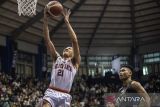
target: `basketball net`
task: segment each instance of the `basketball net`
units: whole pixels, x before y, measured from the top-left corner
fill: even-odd
[[[27,16],[32,16],[36,15],[36,10],[37,0],[17,0],[18,6],[18,13],[20,17],[22,15]]]

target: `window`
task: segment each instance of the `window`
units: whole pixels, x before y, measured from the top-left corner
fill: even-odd
[[[96,68],[90,68],[89,71],[89,75],[93,76],[94,77],[95,76]]]
[[[23,52],[18,52],[17,56],[16,69],[16,73],[20,75],[24,75],[22,76],[27,77],[34,76],[34,72],[35,74],[34,69],[34,56],[31,54]]]
[[[160,53],[154,53],[154,57],[159,57],[160,55]]]
[[[159,73],[160,65],[159,67],[160,63],[160,52],[154,52],[156,53],[151,53],[143,55],[143,75],[147,75],[151,73],[154,74],[159,74],[160,72]]]
[[[147,58],[148,57],[147,53],[145,56],[144,54],[144,58]]]
[[[143,66],[143,75],[148,75],[149,74],[148,69],[148,67],[147,66]]]
[[[122,66],[123,65],[128,64],[128,61],[121,61]]]
[[[105,68],[107,69],[103,69],[103,75],[104,77],[107,72],[111,72],[112,70],[113,69]]]
[[[31,65],[27,65],[26,68],[26,72],[25,72],[27,76],[31,77],[33,72],[32,73],[33,69],[32,71],[32,66]]]
[[[151,53],[143,55],[144,60],[144,64],[158,62],[160,62],[160,52],[155,52],[157,53]]]
[[[96,68],[98,69],[98,73],[99,73],[104,76],[106,72],[111,71],[112,67],[112,64],[113,56],[90,56],[89,58],[88,56],[87,62],[88,60],[88,65],[89,66],[85,65],[85,61],[87,60],[82,60],[80,68],[81,67],[87,66],[89,70],[87,72],[86,70],[87,74],[94,76],[96,73]],[[129,57],[127,56],[120,56],[121,65],[122,64],[128,64]],[[82,58],[84,57],[81,58],[85,59],[87,57]]]
[[[19,64],[19,62],[16,66],[16,73],[20,75],[24,75],[25,71],[25,65],[23,64]]]
[[[160,61],[160,57],[158,58],[154,58],[155,63],[156,62],[159,62]]]
[[[148,54],[148,58],[150,58],[154,56],[154,54]]]
[[[96,66],[97,64],[97,62],[89,62],[89,65],[92,66]]]

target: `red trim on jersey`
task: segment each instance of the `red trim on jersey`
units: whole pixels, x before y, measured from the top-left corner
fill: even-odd
[[[67,90],[62,89],[52,86],[47,87],[53,90],[65,93],[69,94],[69,91]]]

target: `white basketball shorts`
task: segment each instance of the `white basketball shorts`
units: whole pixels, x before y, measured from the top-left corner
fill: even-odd
[[[53,107],[70,107],[70,105],[72,98],[70,94],[65,93],[51,89],[47,89],[45,92],[45,94],[43,98],[44,100],[48,101],[51,105]]]

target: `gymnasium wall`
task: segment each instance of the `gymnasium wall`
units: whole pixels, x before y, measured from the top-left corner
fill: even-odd
[[[6,38],[4,36],[0,36],[0,46],[6,46]]]
[[[145,46],[140,46],[138,51],[139,51],[140,54],[148,53],[155,52],[160,52],[160,43],[151,43],[153,44],[143,45]]]
[[[103,47],[94,47],[93,49],[92,47],[89,54],[92,55],[116,55],[118,52],[118,54],[129,55],[130,53],[130,48],[128,47],[105,47],[107,48]],[[37,54],[38,52],[38,46],[34,44],[32,44],[18,40],[17,42],[18,44],[18,49],[25,52]],[[138,51],[140,54],[154,52],[159,52],[160,50],[160,43],[151,43],[153,44],[144,45],[139,47]],[[2,36],[0,36],[0,46],[6,46],[6,37]],[[82,56],[84,53],[85,55],[86,49],[84,49],[80,48]],[[62,53],[63,49],[59,49],[61,50],[56,50],[60,53]]]
[[[88,54],[93,55],[118,55],[116,54],[123,55],[129,55],[130,53],[130,47],[94,47],[96,48],[91,48],[90,53]]]
[[[30,53],[37,54],[38,52],[38,46],[34,44],[32,44],[18,40],[17,42],[18,46],[18,50],[19,50]],[[4,36],[0,36],[0,46],[1,46],[5,47],[6,45],[6,37]]]
[[[138,38],[138,43],[141,44],[141,45],[138,50],[138,51],[140,54],[156,52],[160,52],[160,42],[158,43],[159,36],[160,32],[159,28],[160,26],[159,24],[160,20],[159,21],[160,13],[159,15],[160,10],[158,5],[155,0],[155,2],[145,2],[145,0],[135,0],[135,28],[136,38]]]
[[[38,52],[38,46],[36,45],[25,42],[21,41],[17,41],[18,46],[18,50],[25,51],[25,52],[37,54]]]

